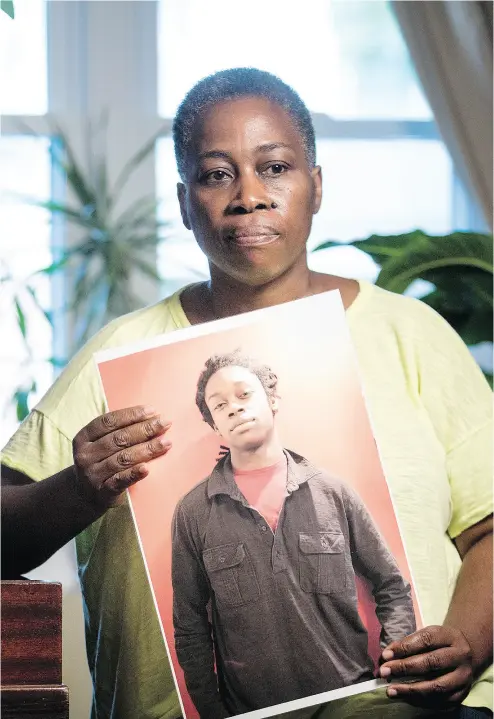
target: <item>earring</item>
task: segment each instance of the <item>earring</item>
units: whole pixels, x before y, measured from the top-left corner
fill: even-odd
[[[277,207],[277,204],[274,202],[271,203],[271,208],[274,209],[278,208]]]

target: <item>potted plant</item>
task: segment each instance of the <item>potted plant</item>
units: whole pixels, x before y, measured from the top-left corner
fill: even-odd
[[[375,285],[394,292],[405,293],[416,280],[427,281],[429,290],[420,298],[445,318],[470,347],[493,340],[493,238],[489,233],[457,232],[446,235],[432,236],[418,229],[409,233],[387,236],[373,235],[365,239],[355,240],[348,244],[368,254],[380,267]],[[329,240],[316,247],[314,251],[341,246],[342,243]],[[492,383],[492,377],[486,372],[487,377]]]
[[[63,309],[69,313],[75,329],[73,349],[78,349],[100,328],[114,318],[142,307],[145,303],[133,290],[129,281],[130,276],[136,274],[153,282],[159,282],[161,278],[156,270],[155,255],[156,248],[163,239],[163,231],[166,224],[158,219],[158,203],[155,196],[143,196],[126,207],[119,209],[122,192],[135,170],[153,153],[159,132],[124,164],[114,183],[109,182],[108,163],[104,152],[95,147],[95,132],[90,128],[88,153],[91,159],[83,169],[63,129],[52,122],[52,140],[50,150],[53,168],[63,174],[70,199],[62,202],[51,200],[41,201],[26,197],[18,198],[27,203],[47,210],[53,219],[59,219],[78,230],[75,245],[62,250],[50,265],[35,273],[52,277],[62,275],[69,276],[71,290]],[[53,315],[44,311],[37,299],[33,277],[25,279],[23,286],[17,283],[10,307],[15,316],[18,328],[30,358],[28,316],[25,310],[26,302],[34,302],[49,322],[53,324]],[[33,377],[28,377],[22,387],[17,387],[11,399],[16,405],[18,419],[22,420],[28,411],[29,397],[36,389]],[[12,285],[13,279],[6,266],[0,278],[0,286]],[[51,358],[49,361],[58,366],[64,364],[64,360]]]

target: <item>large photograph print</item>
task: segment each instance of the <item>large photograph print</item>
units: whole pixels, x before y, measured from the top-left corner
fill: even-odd
[[[167,435],[173,444],[167,455],[150,463],[150,475],[128,491],[130,502],[156,608],[186,719],[220,719],[227,716],[266,717],[373,689],[384,681],[375,678],[381,648],[421,627],[420,614],[405,551],[373,434],[339,292],[329,292],[272,308],[177,331],[128,348],[101,352],[96,358],[109,410],[148,403],[173,423]]]

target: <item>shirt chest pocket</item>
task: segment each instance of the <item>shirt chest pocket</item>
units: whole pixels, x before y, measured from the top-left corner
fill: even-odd
[[[315,533],[299,533],[299,559],[300,583],[302,590],[312,593],[336,594],[348,589],[348,570],[346,562],[345,540],[342,532],[319,532]]]
[[[207,549],[203,553],[203,561],[218,605],[235,607],[244,605],[257,600],[260,594],[260,589],[252,562],[242,543],[233,543]]]

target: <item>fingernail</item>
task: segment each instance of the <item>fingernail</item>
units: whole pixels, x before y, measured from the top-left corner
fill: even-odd
[[[146,416],[152,416],[156,414],[156,411],[154,407],[150,405],[147,405],[143,407],[143,411],[145,415]]]
[[[383,659],[388,660],[392,659],[394,656],[394,654],[392,650],[386,649],[382,652],[382,655]]]
[[[171,444],[170,440],[169,440],[164,437],[160,437],[159,440],[160,445],[164,448],[171,446]]]
[[[387,689],[387,695],[391,697],[397,696],[398,693],[397,690],[391,687]]]
[[[388,667],[381,667],[380,671],[381,677],[386,677],[390,675],[391,673],[391,669]]]

